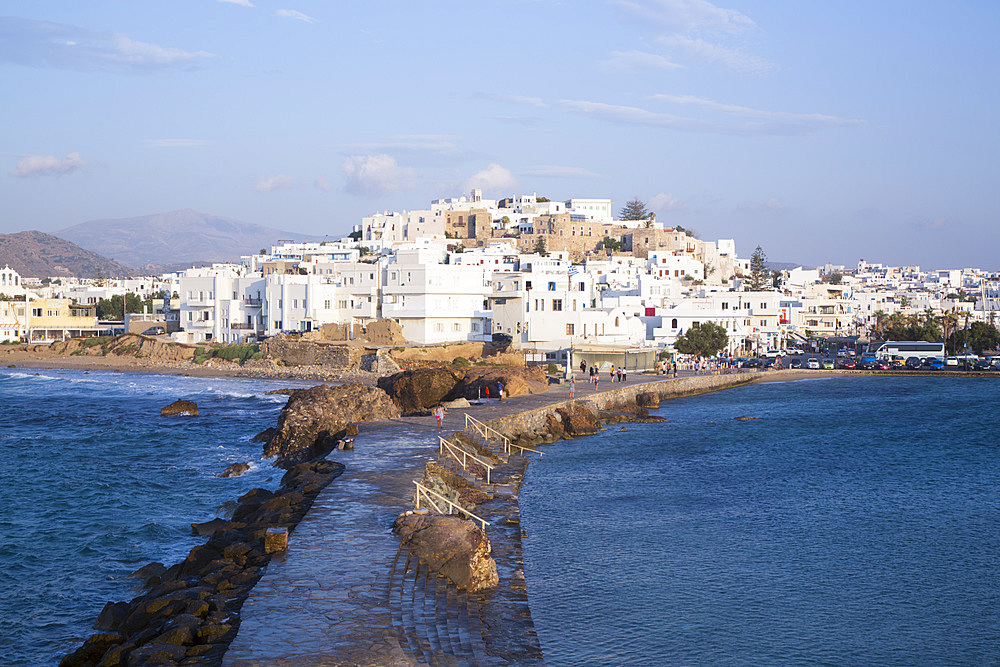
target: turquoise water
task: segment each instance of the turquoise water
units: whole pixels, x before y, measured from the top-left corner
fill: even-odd
[[[831,378],[759,385],[666,402],[657,413],[671,420],[665,424],[634,424],[546,447],[543,461],[531,464],[520,497],[529,600],[535,625],[549,665],[881,664],[1000,664],[1000,447],[996,433],[1000,378]]]
[[[123,373],[47,370],[1,369],[0,378],[0,457],[0,640],[2,665],[52,664],[93,632],[91,625],[106,601],[130,599],[139,592],[127,575],[150,561],[177,562],[195,545],[206,539],[191,535],[190,523],[215,518],[217,507],[256,486],[277,487],[281,472],[261,459],[261,444],[249,442],[256,433],[274,424],[287,397],[263,392],[290,383]],[[160,418],[159,409],[181,397],[199,404],[200,417]],[[251,462],[251,470],[243,477],[224,479],[217,476],[227,465],[239,461]]]

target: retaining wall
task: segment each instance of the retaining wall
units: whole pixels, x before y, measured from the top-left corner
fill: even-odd
[[[652,382],[639,382],[592,395],[552,404],[539,408],[494,419],[486,422],[491,427],[508,436],[544,428],[546,424],[546,417],[558,408],[574,405],[586,407],[593,411],[635,410],[636,398],[640,393],[655,393],[662,399],[673,398],[704,393],[751,383],[758,377],[758,372],[729,375],[707,375]],[[589,385],[583,384],[582,391],[586,391]]]

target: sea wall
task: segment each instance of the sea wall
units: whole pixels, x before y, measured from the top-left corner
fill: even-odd
[[[595,413],[624,411],[635,412],[639,394],[648,393],[656,394],[661,400],[710,392],[722,389],[749,384],[759,377],[760,373],[742,373],[729,375],[708,375],[673,379],[668,381],[635,383],[590,395],[528,411],[505,416],[488,421],[489,426],[509,436],[545,429],[550,415],[558,408],[584,407]],[[578,385],[578,393],[585,393],[590,390],[590,385]]]

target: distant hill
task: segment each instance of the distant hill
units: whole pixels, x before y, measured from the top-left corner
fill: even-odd
[[[788,262],[774,262],[768,261],[766,264],[768,269],[772,271],[789,271],[796,268],[801,267],[806,270],[810,270],[815,268],[798,263]]]
[[[205,214],[188,209],[166,213],[123,219],[92,220],[64,229],[57,233],[82,247],[132,266],[143,267],[148,265],[191,264],[239,260],[239,256],[253,254],[264,248],[268,248],[279,240],[320,241],[322,237],[300,234]]]
[[[41,278],[53,276],[73,276],[87,278],[95,278],[99,275],[106,277],[126,277],[135,274],[132,269],[56,236],[37,231],[25,231],[12,234],[0,234],[0,267],[8,265],[24,277]]]

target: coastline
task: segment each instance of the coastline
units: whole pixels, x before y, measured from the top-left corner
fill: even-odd
[[[613,412],[620,421],[643,419],[641,414],[628,411],[636,406],[638,394],[653,392],[663,399],[700,394],[756,383],[797,381],[807,379],[872,374],[863,372],[782,370],[728,375],[702,375],[668,379],[663,376],[641,376],[627,385],[592,394],[583,389],[583,397],[568,399],[566,387],[554,385],[546,393],[519,397],[489,406],[471,408],[472,414],[483,417],[487,424],[512,435],[545,428],[546,418],[557,410],[587,405],[597,412]],[[510,655],[510,650],[504,651],[504,643],[510,647],[514,636],[534,635],[523,565],[520,536],[520,508],[516,494],[497,514],[503,516],[503,532],[509,535],[505,549],[508,576],[500,595],[480,597],[477,609],[482,617],[484,639],[493,652]],[[105,358],[85,358],[74,364],[64,364],[65,357],[55,356],[51,359],[35,360],[39,365],[21,365],[26,368],[62,368],[73,367],[77,370],[108,370],[157,373],[162,366],[143,364],[141,368],[132,363],[112,364],[101,363]],[[414,468],[390,463],[376,473],[399,491],[392,494],[393,502],[412,505],[412,496],[406,498],[402,490],[411,488]],[[431,417],[411,417],[389,421],[396,428],[424,430],[431,432]],[[206,368],[198,375],[209,377],[248,377],[229,369]],[[364,425],[358,446],[367,446],[367,441],[380,430],[378,421]],[[331,504],[318,503],[317,507],[307,513],[307,518],[316,519],[317,512],[330,510]],[[347,491],[347,484],[336,484],[323,494],[340,495]],[[176,364],[168,374],[195,375],[186,372],[188,364]],[[425,455],[435,448],[425,442],[416,447]],[[356,644],[358,638],[340,634],[342,641]],[[339,499],[338,503],[357,501],[352,492],[350,496]],[[308,377],[282,376],[277,379],[313,379]],[[526,460],[517,477],[522,480],[527,464]],[[577,435],[560,434],[559,439],[571,439]],[[465,410],[454,410],[456,418],[464,414]],[[360,532],[375,528],[359,527],[354,529]],[[487,416],[486,409],[495,413],[493,417]],[[378,504],[386,505],[384,495]]]

